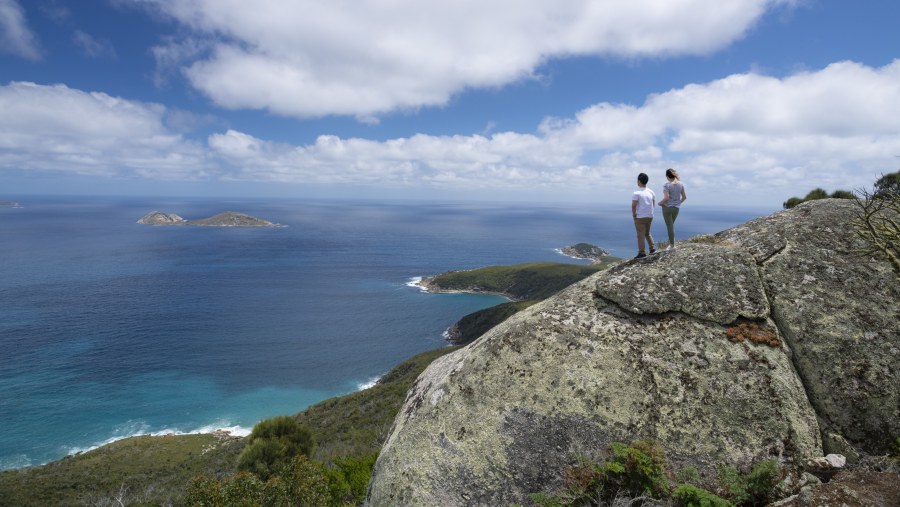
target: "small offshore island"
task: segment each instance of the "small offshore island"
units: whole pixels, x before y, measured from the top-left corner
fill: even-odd
[[[22,206],[17,202],[4,200],[0,200],[0,208],[6,207],[9,208],[21,208]]]
[[[595,264],[602,263],[608,260],[610,252],[598,246],[587,243],[576,243],[578,244],[568,246],[561,249],[558,251],[562,254],[572,258],[588,260]]]
[[[191,226],[214,227],[284,227],[284,225],[278,224],[262,219],[241,213],[228,211],[217,214],[211,217],[195,220],[187,220],[176,214],[154,211],[149,213],[136,222],[142,224],[158,226]]]

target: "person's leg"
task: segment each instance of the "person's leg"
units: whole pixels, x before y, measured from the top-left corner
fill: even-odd
[[[653,238],[651,234],[652,217],[650,218],[646,218],[645,228],[646,234],[646,238],[651,252],[655,250],[655,246]]]
[[[634,221],[635,229],[637,234],[637,238],[639,253],[645,253],[644,231],[643,222],[642,224],[643,219],[635,218]]]
[[[669,245],[674,248],[675,242],[674,223],[676,218],[678,214],[679,208],[673,207],[663,206],[662,211],[663,217],[666,225],[669,241]]]

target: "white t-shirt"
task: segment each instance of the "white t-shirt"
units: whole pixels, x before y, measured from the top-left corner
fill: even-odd
[[[636,214],[636,218],[652,218],[656,201],[656,197],[654,192],[650,189],[645,187],[638,190],[633,193],[632,201],[637,201]]]

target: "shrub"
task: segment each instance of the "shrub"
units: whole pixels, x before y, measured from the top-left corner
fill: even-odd
[[[356,504],[361,504],[365,499],[368,486],[378,454],[374,453],[367,456],[357,457],[348,456],[336,459],[334,463],[348,489],[348,500]]]
[[[664,496],[668,493],[668,481],[664,473],[665,465],[665,458],[661,446],[654,442],[644,440],[634,442],[629,446],[619,443],[612,443],[613,460],[606,463],[603,468],[606,476],[607,491],[624,491],[633,496],[641,496],[647,494],[656,498]]]
[[[689,484],[682,484],[677,487],[673,493],[673,498],[680,507],[733,507],[732,503],[705,490]]]
[[[586,461],[567,468],[562,472],[566,489],[561,493],[554,495],[539,493],[530,495],[533,502],[544,507],[555,507],[579,505],[603,505],[623,496],[629,496],[633,498],[648,496],[656,498],[668,497],[668,481],[665,475],[665,459],[662,449],[657,443],[649,441],[636,441],[628,445],[621,443],[611,443],[610,448],[612,459],[598,465]]]
[[[262,507],[262,493],[264,485],[256,476],[248,472],[238,472],[238,473],[224,480],[222,486],[222,495],[225,507]]]
[[[852,192],[844,190],[835,190],[830,196],[823,188],[816,188],[808,193],[804,198],[792,197],[783,203],[783,208],[788,209],[792,208],[804,202],[812,200],[822,199],[830,197],[833,198],[854,199],[856,197]]]
[[[225,507],[222,495],[221,484],[213,477],[204,475],[193,478],[185,499],[185,504],[190,507]]]
[[[295,457],[283,471],[281,478],[285,485],[286,501],[275,505],[287,505],[307,507],[318,507],[333,505],[329,492],[329,485],[325,470],[323,465],[308,460],[303,454]]]
[[[883,183],[880,187],[876,183],[876,188],[872,193],[864,189],[860,190],[861,197],[856,199],[857,207],[857,213],[853,220],[854,231],[867,245],[863,248],[859,249],[858,253],[865,256],[873,256],[889,261],[898,280],[900,280],[900,191],[898,183],[891,184],[882,182],[883,178],[878,181]]]
[[[794,207],[804,202],[804,199],[797,197],[792,197],[783,203],[783,208],[785,209],[789,209]]]
[[[816,188],[811,191],[805,196],[804,200],[808,201],[811,200],[823,199],[829,197],[828,192],[821,188]]]
[[[297,422],[294,418],[286,416],[280,416],[262,421],[256,425],[248,439],[248,445],[240,455],[238,466],[239,470],[250,471],[264,481],[276,474],[279,468],[287,464],[296,456],[301,455],[308,456],[313,446],[313,442],[310,430],[305,426]]]
[[[737,505],[748,506],[764,506],[773,498],[775,488],[779,481],[781,473],[776,460],[765,460],[754,465],[749,474],[744,475],[732,467],[724,466],[719,467],[719,481],[722,494]]]
[[[874,195],[879,197],[887,194],[900,195],[900,171],[883,175],[874,183]]]
[[[746,490],[749,497],[749,505],[766,505],[773,499],[775,489],[781,478],[781,470],[775,460],[764,460],[753,467],[750,473],[746,476],[747,484]]]

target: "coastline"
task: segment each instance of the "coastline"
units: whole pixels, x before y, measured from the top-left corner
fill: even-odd
[[[420,277],[414,277],[409,280],[406,285],[412,287],[418,288],[422,292],[434,294],[467,294],[476,295],[497,296],[505,298],[510,302],[517,302],[523,300],[508,293],[469,288],[467,289],[446,289],[436,286],[433,282],[435,276],[424,276]],[[463,271],[472,271],[470,270],[460,270]]]

